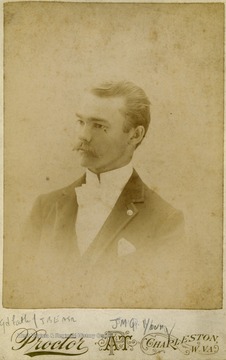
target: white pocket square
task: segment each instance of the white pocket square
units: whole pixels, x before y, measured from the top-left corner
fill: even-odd
[[[118,242],[118,256],[121,257],[119,256],[124,256],[132,253],[136,251],[136,247],[124,238],[121,238]]]

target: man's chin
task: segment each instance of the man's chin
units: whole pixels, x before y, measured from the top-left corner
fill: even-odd
[[[92,157],[92,159],[88,157],[84,156],[80,156],[80,164],[82,167],[86,167],[87,168],[94,165],[94,161]]]

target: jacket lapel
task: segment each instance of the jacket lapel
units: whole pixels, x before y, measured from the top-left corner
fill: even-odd
[[[76,240],[75,225],[77,213],[78,205],[75,192],[75,187],[81,186],[85,181],[85,174],[80,179],[75,182],[68,187],[62,190],[61,196],[56,203],[55,212],[56,210],[54,228],[53,234],[54,244],[56,251],[60,250],[61,253],[64,247],[69,251],[74,251],[78,254],[78,250]],[[65,244],[67,241],[67,245]]]

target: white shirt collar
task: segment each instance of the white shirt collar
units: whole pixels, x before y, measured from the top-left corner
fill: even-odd
[[[103,188],[121,189],[121,191],[131,176],[133,171],[133,167],[131,161],[130,163],[123,167],[106,172],[100,174],[100,181],[96,174],[92,172],[88,169],[86,171],[86,185],[91,187],[96,186]]]

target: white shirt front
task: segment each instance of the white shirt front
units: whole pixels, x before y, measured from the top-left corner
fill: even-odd
[[[80,251],[80,254],[83,255],[98,233],[112,210],[125,185],[131,176],[133,171],[132,165],[131,163],[121,168],[100,174],[100,179],[98,176],[87,169],[86,172],[86,183],[79,187],[75,188],[78,204],[78,210],[76,222],[76,230],[78,246]]]

